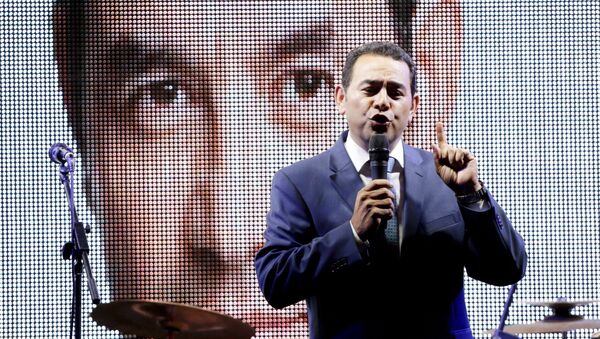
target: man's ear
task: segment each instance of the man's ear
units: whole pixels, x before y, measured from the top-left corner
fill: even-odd
[[[415,94],[413,97],[412,102],[412,106],[410,112],[410,118],[412,121],[412,119],[417,112],[419,108],[420,98],[419,94]]]
[[[435,127],[428,122],[440,121],[447,125],[455,109],[456,99],[461,71],[461,54],[463,43],[463,26],[461,10],[459,0],[437,0],[433,2],[422,2],[417,6],[414,21],[414,33],[413,46],[417,64],[421,67],[419,76],[425,80],[426,87],[423,92],[428,94],[426,98],[427,116],[412,122],[413,138],[419,139],[418,146],[425,147],[431,144],[428,139],[435,139]],[[427,125],[420,125],[421,122]],[[420,145],[422,140],[424,144]]]
[[[340,85],[339,84],[335,86],[335,97],[336,105],[338,108],[338,110],[341,115],[345,115],[346,114],[345,105],[345,92],[344,88]]]
[[[408,113],[407,127],[405,128],[408,129],[411,125],[413,120],[417,112],[419,107],[420,97],[418,94],[415,94],[412,99],[412,105],[410,110]]]

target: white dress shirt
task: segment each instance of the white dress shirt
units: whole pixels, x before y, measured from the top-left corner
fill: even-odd
[[[354,140],[351,133],[349,133],[344,146],[355,168],[359,172],[362,167],[369,159],[369,153],[358,145]],[[393,186],[392,190],[396,198],[395,201],[397,207],[400,200],[400,184],[399,177],[400,173],[394,172],[396,173],[388,173],[388,180],[390,180]],[[390,152],[390,158],[394,158],[404,168],[404,160],[403,145],[400,141]],[[351,222],[350,221],[351,228],[355,239],[359,244],[368,246],[368,242],[363,242],[358,235]],[[366,186],[372,179],[361,174],[360,175],[361,179]],[[402,226],[399,219],[398,221],[399,233],[401,234]]]

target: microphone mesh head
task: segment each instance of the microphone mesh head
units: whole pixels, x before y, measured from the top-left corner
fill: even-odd
[[[372,134],[369,140],[369,152],[372,150],[376,150],[389,149],[389,143],[388,139],[386,135],[381,133],[375,133],[373,134]]]
[[[389,141],[386,135],[381,133],[375,133],[370,136],[369,142],[369,146],[368,151],[372,160],[374,156],[380,160],[386,160],[389,156]]]

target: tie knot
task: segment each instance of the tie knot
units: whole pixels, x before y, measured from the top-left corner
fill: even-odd
[[[390,157],[388,161],[388,173],[392,173],[395,172],[399,173],[402,171],[402,167],[398,161],[394,158]],[[367,177],[371,178],[371,172],[370,161],[366,161],[361,168],[359,172],[361,174]]]

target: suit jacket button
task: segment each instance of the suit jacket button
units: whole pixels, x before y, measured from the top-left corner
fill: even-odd
[[[502,229],[503,227],[503,223],[501,218],[499,218],[501,217],[497,215],[496,217],[497,223],[499,228]]]
[[[339,259],[331,264],[331,273],[335,273],[335,272],[339,271],[346,266],[347,266],[347,260],[346,258],[343,258]]]

